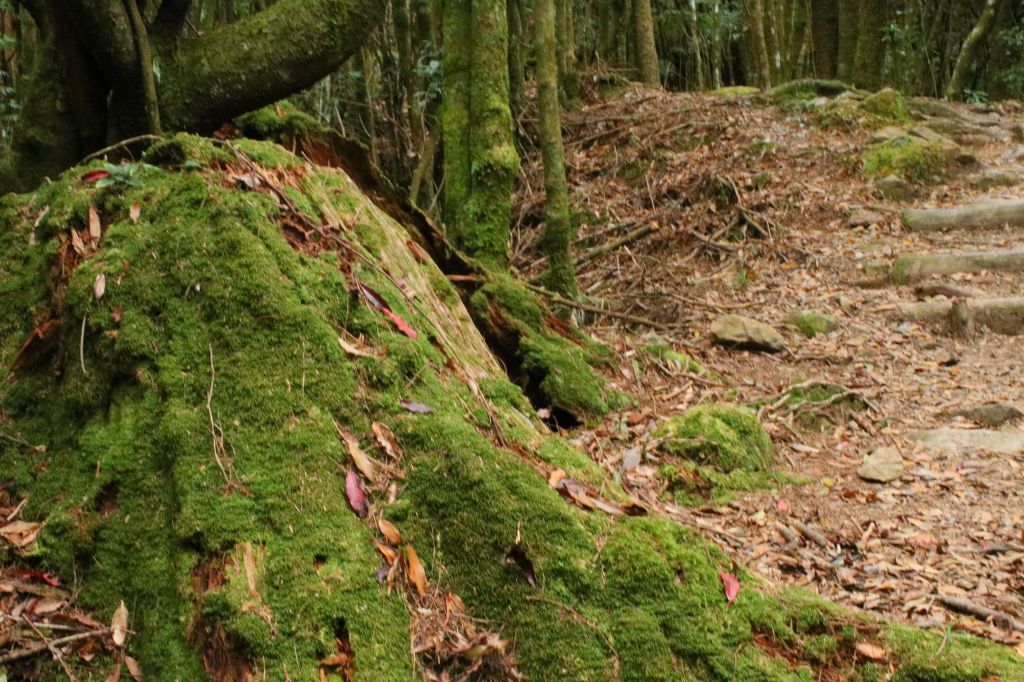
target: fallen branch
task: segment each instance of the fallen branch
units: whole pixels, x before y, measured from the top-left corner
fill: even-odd
[[[829,549],[832,545],[823,533],[799,521],[794,520],[792,524],[803,536],[815,544],[824,549]]]
[[[984,621],[990,621],[1017,632],[1024,632],[1024,623],[1010,615],[972,602],[968,599],[944,595],[934,595],[935,602],[953,611],[974,617]]]
[[[1024,226],[1024,200],[992,199],[985,199],[961,206],[950,208],[908,209],[903,212],[903,224],[908,230],[921,232],[934,231],[944,231],[961,228],[975,228],[998,227],[1009,225],[1017,227]]]
[[[0,656],[0,664],[3,664],[29,657],[48,650],[51,647],[56,647],[94,637],[100,637],[110,632],[105,627],[104,629],[82,632],[56,639],[25,649]]]

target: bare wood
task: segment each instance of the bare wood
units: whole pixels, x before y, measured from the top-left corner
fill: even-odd
[[[1017,227],[1024,227],[1024,200],[1014,199],[985,199],[968,204],[951,208],[908,209],[903,212],[903,224],[909,230],[922,232],[961,229],[1000,227],[1006,225]]]
[[[799,521],[794,520],[792,524],[803,536],[815,544],[824,549],[830,548],[832,545],[823,533]]]
[[[1024,623],[1010,615],[975,603],[965,598],[942,595],[935,595],[934,598],[936,602],[953,611],[978,618],[984,621],[990,621],[1017,632],[1024,632]]]
[[[599,256],[617,249],[621,247],[632,243],[646,236],[651,233],[660,230],[659,226],[652,224],[648,224],[635,229],[619,238],[612,240],[585,252],[575,259],[576,268]]]

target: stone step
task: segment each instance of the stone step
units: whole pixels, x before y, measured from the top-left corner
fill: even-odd
[[[965,299],[952,301],[900,302],[892,312],[892,317],[902,320],[912,320],[930,323],[939,323],[947,326],[947,330],[953,333],[964,333],[975,326],[984,326],[996,333],[1013,336],[1024,334],[1024,297],[1005,297],[1007,298]]]
[[[1018,227],[1024,226],[1024,200],[1014,199],[984,199],[960,206],[947,208],[906,209],[902,214],[903,225],[908,230],[921,232],[1000,227],[1006,225]]]
[[[933,275],[947,275],[957,273],[976,273],[984,271],[1017,272],[1024,272],[1024,247],[1015,249],[993,250],[970,252],[955,252],[910,254],[900,257],[889,266],[887,276],[890,281],[897,283],[912,283]]]

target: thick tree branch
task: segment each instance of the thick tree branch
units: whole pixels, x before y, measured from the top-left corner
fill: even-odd
[[[131,22],[122,0],[56,0],[54,11],[60,13],[62,5],[71,19],[81,40],[103,72],[112,88],[135,80],[137,73],[137,59]]]
[[[164,70],[160,91],[160,108],[165,128],[207,131],[240,114],[264,106],[312,85],[335,70],[357,50],[384,14],[384,6],[377,0],[282,0],[273,6],[238,22],[208,32],[200,38],[182,43],[177,53]]]
[[[153,36],[161,40],[169,40],[178,36],[184,27],[192,4],[191,0],[164,0],[160,5],[153,23],[152,30]]]

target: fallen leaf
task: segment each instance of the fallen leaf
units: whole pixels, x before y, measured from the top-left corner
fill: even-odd
[[[88,229],[93,248],[97,247],[101,237],[101,220],[97,208],[90,203],[88,211]]]
[[[113,614],[110,627],[113,643],[118,647],[123,647],[125,643],[127,635],[127,630],[128,612],[123,599]]]
[[[98,169],[85,173],[81,178],[82,181],[87,184],[94,184],[100,180],[110,176],[109,171]]]
[[[373,422],[371,427],[377,441],[390,458],[396,460],[401,457],[401,452],[395,436],[389,427],[382,423],[378,422]]]
[[[111,312],[111,318],[113,322],[119,324],[123,317],[123,306],[118,305]]]
[[[412,340],[418,339],[418,333],[402,318],[389,309],[385,309],[381,312],[392,321],[396,328]]]
[[[605,501],[599,498],[591,498],[592,502],[597,509],[611,515],[620,515],[624,513],[621,507],[613,503]]]
[[[719,576],[724,588],[727,603],[731,604],[736,598],[740,589],[740,583],[733,575],[720,571]]]
[[[401,400],[399,404],[408,411],[421,414],[428,414],[433,412],[432,408],[424,404],[418,402],[407,400]]]
[[[347,341],[343,337],[338,336],[339,343],[345,352],[349,355],[357,357],[374,357],[373,353]]]
[[[506,653],[508,642],[501,639],[496,633],[482,633],[462,646],[452,651],[464,659],[471,662],[479,661],[487,656],[497,654],[501,655]]]
[[[418,333],[402,318],[393,312],[381,295],[365,284],[357,280],[356,283],[356,288],[368,303],[373,307],[389,318],[398,330],[415,341],[418,337]]]
[[[328,667],[343,667],[348,666],[351,662],[351,655],[344,653],[335,654],[326,658],[321,661],[321,665]]]
[[[873,661],[882,661],[886,660],[886,652],[884,648],[867,642],[860,642],[856,644],[855,649],[858,654],[863,657]]]
[[[122,668],[122,664],[118,663],[112,672],[105,678],[105,682],[119,682],[121,677]]]
[[[549,486],[555,489],[559,489],[562,482],[566,477],[566,472],[558,467],[551,473],[548,479]]]
[[[334,422],[334,426],[339,437],[346,443],[350,455],[354,463],[361,473],[372,483],[376,482],[376,471],[371,459],[362,450],[356,437],[348,431],[344,429]]]
[[[41,524],[39,523],[18,520],[11,522],[0,528],[0,534],[13,548],[22,548],[27,546],[34,542],[41,529]]]
[[[124,656],[124,662],[129,673],[136,682],[143,682],[143,674],[140,666],[136,659],[126,654]]]
[[[532,562],[527,555],[521,544],[517,542],[505,555],[506,561],[513,563],[521,570],[528,584],[533,587],[537,586],[534,568]]]
[[[406,560],[409,576],[421,597],[425,596],[426,586],[426,579],[425,572],[416,552],[411,545],[406,547]]]
[[[102,298],[105,292],[105,274],[99,273],[96,277],[93,284],[94,295],[97,300]]]
[[[366,516],[369,510],[369,505],[362,485],[357,474],[352,469],[348,469],[346,475],[346,494],[349,505],[357,515],[361,518]]]
[[[395,561],[397,554],[395,550],[382,543],[378,540],[374,538],[373,543],[376,549],[381,553],[385,560],[390,565]]]
[[[73,229],[71,231],[71,241],[73,249],[78,255],[83,256],[86,254],[86,248],[81,236],[77,230]]]
[[[137,224],[140,218],[141,214],[141,205],[137,202],[131,205],[129,215],[130,218],[133,223]]]
[[[378,519],[378,527],[381,532],[388,541],[395,545],[399,545],[402,544],[402,537],[398,529],[390,522],[382,518]]]
[[[788,512],[790,508],[789,503],[783,499],[778,499],[776,505],[778,513],[784,514]]]

